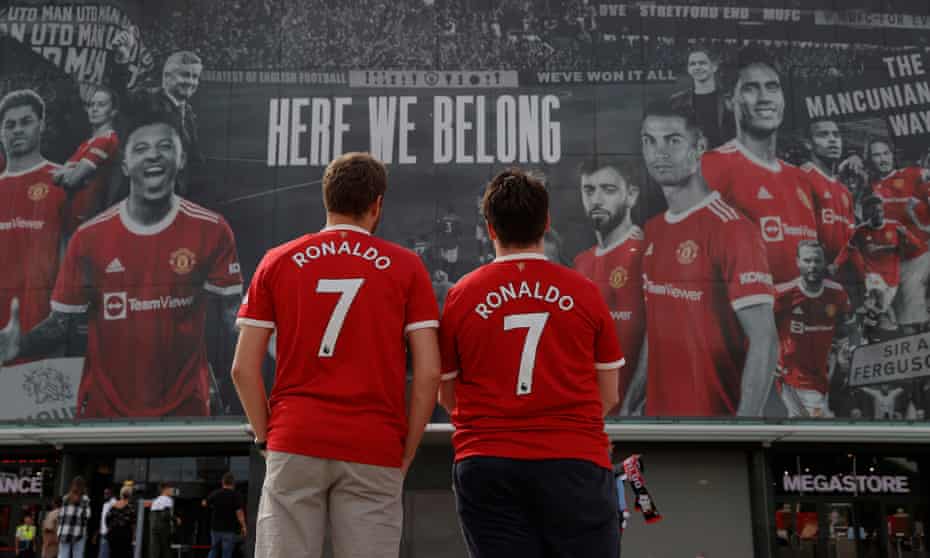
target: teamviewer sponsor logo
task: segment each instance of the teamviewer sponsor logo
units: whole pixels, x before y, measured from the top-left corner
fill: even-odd
[[[763,238],[766,242],[779,242],[785,240],[780,217],[776,216],[767,216],[760,219],[760,225]]]
[[[113,293],[103,293],[104,320],[118,320],[125,319],[127,315],[127,292],[117,292]]]

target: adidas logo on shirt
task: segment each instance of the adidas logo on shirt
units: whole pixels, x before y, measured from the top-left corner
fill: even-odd
[[[803,309],[801,307],[797,307],[793,310],[793,314],[798,315],[803,315],[804,313]]]
[[[775,198],[772,195],[764,186],[760,186],[760,188],[757,194],[757,199],[765,199],[770,200]]]
[[[106,273],[113,273],[124,272],[125,270],[124,266],[121,263],[118,258],[114,258],[108,265],[106,268]]]

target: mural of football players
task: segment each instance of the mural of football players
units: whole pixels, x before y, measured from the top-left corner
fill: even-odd
[[[43,99],[33,90],[15,90],[6,95],[0,102],[0,140],[5,148],[6,168],[0,176],[0,188],[3,198],[0,210],[0,240],[0,252],[6,265],[0,276],[0,320],[5,323],[17,316],[22,327],[29,329],[39,323],[49,312],[49,303],[59,259],[59,245],[63,228],[63,215],[67,199],[66,191],[55,184],[54,173],[61,167],[46,160],[41,151],[41,136],[45,125],[46,109]],[[17,362],[25,362],[26,358],[21,357]]]
[[[885,218],[882,198],[874,195],[863,200],[862,205],[863,222],[856,229],[848,244],[840,253],[829,269],[832,276],[848,262],[852,264],[865,288],[868,299],[879,298],[874,303],[875,309],[883,309],[883,315],[887,324],[883,329],[890,331],[895,331],[899,320],[896,309],[891,305],[898,292],[901,279],[901,261],[916,252],[925,251],[925,245],[899,222]]]
[[[646,369],[638,368],[627,392],[622,412],[634,410],[645,395],[645,414],[653,416],[760,416],[773,383],[777,354],[777,334],[773,315],[774,289],[760,235],[755,225],[723,200],[719,192],[712,191],[700,173],[700,163],[706,144],[691,114],[665,105],[652,105],[646,110],[641,130],[643,154],[650,177],[662,188],[669,210],[650,219],[645,226],[646,248],[642,257],[646,319]]]
[[[777,136],[784,120],[785,96],[781,80],[774,64],[759,52],[748,49],[740,53],[740,61],[731,93],[737,128],[736,138],[707,153],[702,159],[702,174],[711,188],[720,192],[721,198],[752,221],[760,230],[765,244],[769,267],[777,283],[790,281],[797,276],[796,251],[798,243],[805,239],[817,240],[817,232],[812,189],[805,174],[798,168],[776,157]]]
[[[92,129],[92,136],[83,142],[63,167],[54,173],[55,181],[66,188],[76,190],[71,199],[69,223],[67,229],[69,233],[74,231],[80,224],[104,209],[110,197],[109,193],[110,175],[119,152],[119,140],[113,125],[118,112],[117,98],[113,91],[104,87],[97,87],[86,101],[86,109]]]
[[[801,167],[812,187],[817,215],[817,234],[825,253],[826,262],[832,262],[849,240],[855,227],[855,206],[852,193],[837,177],[837,171],[843,151],[843,141],[838,124],[831,120],[814,120],[808,126],[804,143],[810,154],[810,160]]]
[[[205,331],[208,300],[214,295],[222,301],[226,341],[234,340],[234,319],[242,292],[242,282],[233,235],[224,218],[174,194],[175,180],[185,161],[179,132],[157,114],[132,126],[124,147],[122,170],[130,179],[130,196],[82,225],[71,239],[52,295],[51,313],[42,323],[20,335],[20,328],[8,326],[0,338],[0,356],[5,360],[21,356],[34,357],[48,354],[64,342],[71,321],[86,312],[89,325],[87,352],[78,397],[78,418],[89,418],[209,415],[210,368],[206,354]]]
[[[582,205],[594,229],[597,244],[576,256],[573,267],[596,284],[609,307],[625,357],[630,364],[622,370],[632,371],[638,363],[645,329],[641,263],[645,246],[643,230],[632,222],[632,209],[637,203],[642,182],[637,167],[628,161],[600,158],[582,163],[579,169]],[[631,374],[621,372],[619,400],[623,400]]]
[[[873,171],[873,192],[882,199],[885,217],[900,223],[913,235],[922,241],[922,249],[915,249],[903,254],[900,263],[900,286],[892,303],[902,334],[915,334],[922,330],[930,319],[927,310],[927,289],[930,282],[930,255],[925,246],[930,237],[927,231],[930,227],[930,206],[928,206],[926,181],[930,180],[930,171],[919,166],[896,168],[893,147],[889,140],[878,138],[867,142],[867,155]]]
[[[799,244],[797,257],[800,276],[793,281],[776,286],[775,316],[779,337],[779,352],[778,375],[780,393],[789,417],[829,417],[833,415],[828,404],[828,397],[831,379],[829,358],[835,335],[840,345],[846,345],[851,311],[850,300],[840,284],[826,278],[827,265],[823,246],[817,241],[804,240]]]

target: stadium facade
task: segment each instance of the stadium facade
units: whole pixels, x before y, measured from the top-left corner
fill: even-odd
[[[420,254],[439,302],[463,275],[494,257],[476,202],[486,180],[511,164],[528,168],[550,191],[552,226],[545,239],[547,256],[588,276],[607,300],[630,365],[624,374],[624,396],[641,364],[647,391],[607,419],[617,458],[638,454],[662,521],[646,525],[628,488],[624,552],[633,556],[776,557],[922,557],[930,555],[926,527],[930,510],[930,325],[927,291],[930,273],[930,8],[915,2],[801,0],[672,0],[668,3],[531,0],[180,1],[102,0],[71,3],[0,0],[0,95],[30,91],[0,113],[0,263],[0,554],[13,556],[15,530],[26,513],[38,518],[75,475],[86,477],[93,504],[91,535],[99,524],[103,490],[132,480],[138,499],[153,498],[164,480],[177,485],[178,556],[205,556],[210,524],[200,501],[232,470],[247,501],[249,526],[253,526],[264,472],[228,375],[235,335],[228,320],[265,251],[324,223],[319,185],[326,163],[341,152],[371,151],[388,164],[390,186],[379,234]],[[701,131],[701,174],[731,210],[714,203],[721,219],[749,219],[755,234],[722,240],[706,254],[688,241],[661,255],[684,272],[643,278],[642,260],[654,254],[647,223],[656,218],[688,226],[683,216],[667,215],[664,195],[643,164],[641,122],[645,108],[659,101],[691,115]],[[438,408],[406,483],[403,557],[465,557],[451,489],[452,424]],[[168,122],[177,130],[186,161],[156,223],[141,223],[126,199],[134,194],[122,147],[132,120],[143,114]],[[770,306],[779,347],[777,360],[763,366],[771,396],[763,409],[742,413],[739,405],[753,332],[743,325],[740,309]],[[765,254],[764,269],[742,270],[721,258],[755,242]],[[712,256],[723,263],[700,276],[686,275]],[[266,385],[274,386],[274,345],[266,362]]]

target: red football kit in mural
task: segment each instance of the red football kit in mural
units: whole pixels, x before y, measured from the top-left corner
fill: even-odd
[[[67,162],[76,164],[83,160],[92,165],[95,170],[93,175],[86,182],[72,197],[69,215],[69,225],[68,230],[72,231],[81,223],[92,217],[94,210],[99,209],[106,200],[108,185],[113,165],[119,151],[119,140],[115,131],[111,131],[105,134],[93,137],[83,142]]]
[[[52,310],[67,313],[89,312],[88,348],[78,398],[78,416],[85,418],[166,416],[201,416],[209,414],[209,366],[206,354],[205,329],[208,295],[239,295],[243,288],[233,233],[222,217],[180,197],[173,197],[171,210],[158,224],[140,225],[129,216],[125,200],[81,225],[71,239],[52,297]]]
[[[4,269],[0,276],[0,323],[5,324],[9,321],[9,309],[12,298],[17,297],[20,303],[20,323],[23,331],[28,331],[48,316],[50,299],[58,265],[62,226],[67,197],[65,191],[54,184],[51,173],[60,167],[46,160],[30,169],[15,173],[4,172],[0,177],[0,194],[3,198],[0,208],[0,252],[3,256]]]
[[[837,320],[851,313],[851,308],[848,297],[841,285],[826,279],[818,292],[809,292],[804,289],[802,282],[799,278],[791,282],[776,286],[775,318],[779,336],[779,364],[784,382],[798,389],[814,390],[827,395],[829,388],[828,359],[835,332]]]
[[[916,237],[924,240],[929,236],[924,233],[914,224],[907,211],[908,203],[913,199],[920,201],[926,201],[925,194],[926,190],[925,171],[919,167],[910,167],[893,171],[882,178],[873,183],[873,192],[883,200],[884,217],[888,220],[897,221]],[[915,209],[918,216],[928,217],[926,203],[918,205]],[[920,253],[913,253],[908,255],[907,259],[920,255]],[[923,222],[927,224],[930,218]]]
[[[456,429],[453,438],[456,462],[474,456],[490,456],[517,459],[582,459],[610,469],[609,443],[605,433],[597,372],[622,367],[624,362],[608,307],[593,284],[579,273],[546,260],[542,253],[503,256],[463,277],[448,293],[440,330],[443,380],[455,379],[456,406],[451,418]]]
[[[621,369],[619,390],[620,400],[624,399],[626,387],[638,362],[645,331],[645,325],[641,262],[645,244],[643,231],[634,225],[626,234],[613,245],[602,248],[595,246],[577,255],[574,261],[574,268],[597,285],[608,306],[615,325],[620,345],[629,365]]]
[[[898,287],[900,280],[900,260],[916,252],[925,250],[925,245],[897,221],[885,219],[881,226],[874,228],[868,222],[858,226],[848,244],[836,259],[835,264],[840,268],[849,259],[863,278],[871,274],[879,275],[888,287]]]
[[[419,329],[439,327],[438,309],[428,272],[416,253],[374,236],[359,227],[342,225],[304,236],[268,251],[256,270],[239,313],[237,324],[276,329],[276,375],[269,402],[271,412],[267,435],[269,450],[389,467],[401,467],[407,426],[405,334]]]
[[[748,341],[735,314],[738,310],[760,304],[773,304],[773,283],[758,230],[751,222],[722,200],[718,192],[713,192],[697,205],[681,213],[664,213],[649,220],[645,229],[647,247],[643,257],[643,269],[648,346],[648,369],[646,414],[652,416],[702,416],[733,415],[738,407]]]
[[[720,192],[723,200],[741,213],[757,226],[764,242],[769,266],[776,283],[786,282],[797,276],[796,249],[802,239],[818,239],[812,189],[805,174],[799,168],[779,160],[771,163],[760,160],[737,140],[733,140],[702,156],[702,174],[711,188]]]
[[[806,174],[813,191],[815,206],[817,213],[817,229],[818,237],[824,249],[826,261],[832,262],[851,238],[855,228],[855,221],[854,204],[852,194],[844,185],[834,178],[826,175],[814,163],[807,163],[800,168]]]

